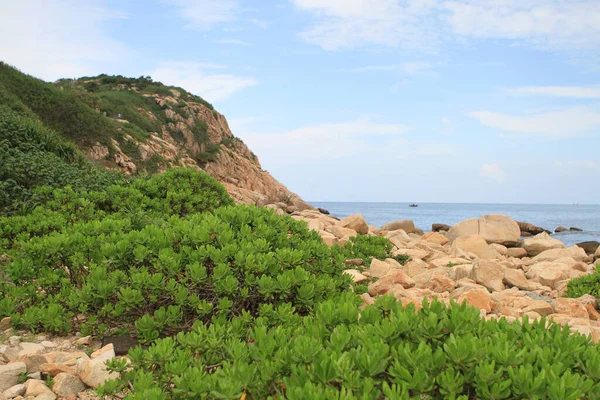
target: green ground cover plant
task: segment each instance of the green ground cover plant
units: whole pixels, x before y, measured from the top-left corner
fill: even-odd
[[[595,296],[596,298],[600,298],[600,264],[597,264],[595,273],[576,278],[569,281],[568,286],[567,294],[569,297],[576,298],[581,296],[585,294],[589,294]]]

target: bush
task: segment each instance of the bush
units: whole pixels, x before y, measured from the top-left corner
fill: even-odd
[[[138,348],[129,352],[134,368],[118,380],[105,385],[101,393],[110,394],[131,384],[135,392],[128,399],[190,399],[194,398],[253,399],[275,398],[298,399],[497,399],[516,398],[561,399],[598,398],[600,394],[600,347],[590,344],[588,338],[580,335],[570,336],[567,328],[554,325],[547,329],[545,319],[532,323],[526,320],[522,323],[480,319],[478,311],[465,305],[445,307],[443,303],[427,303],[417,312],[412,304],[405,308],[392,297],[382,297],[359,313],[355,296],[347,293],[316,305],[314,315],[299,317],[290,306],[262,307],[258,318],[242,315],[229,321],[217,320],[210,325],[196,323],[190,332],[158,340],[146,351]],[[118,361],[112,364],[119,370]]]
[[[600,263],[596,267],[596,271],[594,274],[586,275],[576,278],[570,280],[568,284],[567,297],[577,298],[585,294],[589,294],[595,296],[596,298],[600,298]]]

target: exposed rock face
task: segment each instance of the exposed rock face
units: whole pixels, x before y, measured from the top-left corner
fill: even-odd
[[[577,243],[576,246],[581,247],[588,254],[594,254],[600,247],[600,243],[596,241],[587,241],[585,242]]]
[[[392,231],[401,229],[405,231],[407,233],[415,233],[415,226],[413,221],[411,220],[397,220],[397,221],[386,223],[386,224],[382,226],[381,230],[384,231]]]
[[[433,225],[432,223],[432,231],[435,232],[444,231],[448,231],[450,230],[450,226],[445,224],[438,223],[434,223]]]
[[[452,226],[448,232],[447,237],[451,243],[457,238],[461,236],[478,235],[482,236],[488,244],[494,243],[509,246],[514,246],[519,240],[521,232],[518,224],[508,216],[496,214],[482,216],[478,219],[469,219],[458,223]]]
[[[531,235],[536,235],[545,231],[546,230],[542,228],[526,222],[517,222],[521,231],[521,235],[523,236],[523,233],[527,233]]]
[[[560,241],[551,237],[546,233],[544,232],[535,236],[524,240],[522,246],[527,252],[530,257],[536,256],[541,253],[547,250],[565,248],[565,245]]]

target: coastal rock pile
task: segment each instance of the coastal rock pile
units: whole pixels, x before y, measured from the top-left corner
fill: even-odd
[[[93,342],[91,337],[57,338],[50,340],[44,335],[36,336],[29,335],[25,332],[14,332],[10,327],[10,317],[2,319],[2,326],[6,328],[1,334],[6,343],[0,347],[0,399],[52,400],[57,399],[101,399],[92,391],[107,380],[116,378],[117,374],[107,371],[105,363],[117,357],[112,343],[103,347]]]
[[[589,255],[579,246],[566,247],[562,242],[551,237],[544,231],[522,241],[519,240],[522,227],[515,221],[504,215],[490,215],[457,223],[447,231],[430,232],[420,235],[412,222],[398,221],[384,225],[381,230],[368,225],[360,215],[353,215],[340,221],[314,210],[306,210],[292,214],[293,218],[307,221],[309,228],[318,232],[327,244],[344,244],[360,230],[366,234],[385,236],[394,244],[394,255],[404,254],[410,256],[410,261],[403,266],[394,259],[374,260],[362,270],[354,268],[346,271],[357,282],[368,282],[368,293],[361,295],[364,304],[371,304],[378,295],[391,294],[406,304],[412,303],[419,309],[424,298],[437,298],[445,303],[466,301],[469,305],[479,308],[484,319],[505,318],[511,321],[527,316],[531,320],[546,316],[554,319],[556,323],[569,325],[572,330],[591,336],[594,342],[600,342],[600,320],[595,297],[587,295],[575,299],[566,297],[568,280],[595,272],[594,259],[600,259],[600,249],[596,250],[595,255]],[[408,232],[401,228],[405,227],[414,232]]]

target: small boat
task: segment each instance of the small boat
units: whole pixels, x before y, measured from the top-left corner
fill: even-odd
[[[409,207],[418,207],[418,204],[409,204]]]

